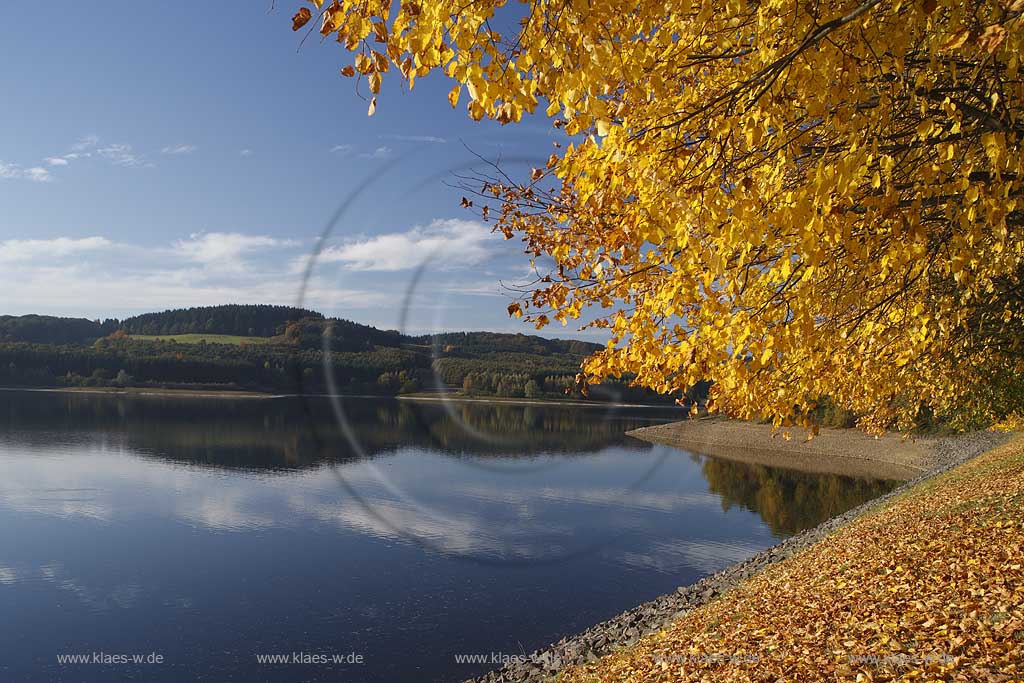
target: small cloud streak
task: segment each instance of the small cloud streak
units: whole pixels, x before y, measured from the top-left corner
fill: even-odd
[[[46,157],[43,161],[51,167],[68,167],[72,161],[93,158],[101,158],[115,165],[125,167],[140,167],[151,168],[155,165],[147,160],[144,156],[136,152],[132,145],[121,143],[111,143],[101,147],[99,137],[93,133],[82,137],[72,145],[68,153]],[[181,145],[175,148],[164,148],[164,153],[186,153],[194,150],[195,146]],[[178,148],[179,152],[167,152]]]
[[[442,137],[427,135],[412,135],[390,134],[380,136],[381,139],[387,139],[399,141],[414,142],[440,144],[446,144],[448,140]]]
[[[0,179],[25,180],[36,182],[48,182],[53,180],[49,170],[44,167],[30,167],[26,168],[16,164],[10,164],[0,161]]]
[[[388,158],[392,155],[393,151],[392,149],[386,146],[381,146],[376,148],[373,152],[359,154],[360,158],[377,159],[384,159]]]
[[[353,146],[350,144],[338,144],[333,147],[330,151],[333,153],[345,153],[349,152],[353,150]]]
[[[78,142],[71,146],[72,152],[81,152],[93,148],[99,144],[99,137],[95,134],[89,134],[80,138]]]
[[[96,154],[116,165],[126,167],[152,166],[144,160],[145,159],[136,153],[131,145],[118,143],[115,143],[96,149]]]
[[[197,146],[190,144],[179,144],[162,148],[161,153],[165,155],[178,155],[191,154],[197,150]]]

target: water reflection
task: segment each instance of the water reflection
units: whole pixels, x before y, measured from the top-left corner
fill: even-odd
[[[0,392],[0,433],[18,432],[21,444],[61,446],[93,435],[96,442],[177,461],[240,469],[292,469],[312,466],[327,461],[345,462],[358,456],[334,419],[328,400],[273,399],[227,400],[109,396],[70,393]],[[451,456],[526,458],[544,453],[585,454],[612,444],[639,451],[649,447],[624,435],[626,430],[678,418],[680,411],[583,408],[465,403],[451,406],[376,398],[347,400],[343,403],[362,453],[370,458],[414,445],[441,451]]]
[[[677,417],[674,411],[638,411],[466,403],[452,407],[380,399],[348,401],[345,405],[364,457],[361,461],[336,424],[326,401],[114,397],[20,392],[0,394],[0,446],[55,458],[18,461],[0,484],[0,503],[19,511],[110,520],[116,507],[129,510],[131,500],[148,509],[166,496],[166,513],[215,530],[242,530],[301,524],[306,517],[381,536],[395,536],[397,528],[440,542],[443,549],[455,551],[481,547],[515,558],[537,556],[515,540],[503,553],[492,542],[491,532],[459,512],[501,507],[515,512],[515,522],[537,521],[539,511],[560,507],[616,507],[616,525],[630,526],[629,512],[679,513],[695,507],[720,505],[726,513],[735,506],[758,514],[776,537],[791,535],[892,489],[896,482],[812,474],[691,455],[707,484],[698,491],[647,491],[636,483],[661,467],[664,457],[681,458],[680,452],[625,437],[626,430]],[[285,481],[218,476],[214,478],[160,464],[187,464],[289,477]],[[573,479],[561,488],[552,484],[565,476],[548,470],[565,466],[565,455],[591,458],[587,480]],[[527,540],[536,529],[523,529],[506,518],[500,530]],[[358,496],[339,496],[338,481],[327,466],[333,465]],[[645,453],[644,468],[622,466],[624,453]],[[379,468],[366,462],[384,457],[388,482],[382,487]],[[455,465],[451,460],[484,463],[483,472]],[[572,537],[572,528],[558,528],[547,521],[545,531]],[[363,492],[373,498],[374,512],[359,508]],[[607,474],[608,486],[593,486],[598,474]],[[158,461],[148,464],[122,457],[127,454]],[[681,554],[665,548],[664,557]]]
[[[169,666],[137,673],[148,681],[193,679],[290,680],[295,672],[259,668],[253,652],[360,651],[369,663],[361,670],[302,670],[310,680],[389,681],[458,680],[486,667],[455,664],[451,652],[515,652],[530,650],[755,553],[777,540],[886,490],[892,484],[797,473],[713,460],[627,438],[624,431],[676,416],[671,412],[585,410],[559,407],[464,404],[453,417],[440,406],[385,400],[352,401],[356,430],[367,457],[358,459],[338,428],[325,401],[308,411],[302,401],[159,399],[0,392],[0,615],[0,634],[13,663],[0,662],[0,679],[103,680],[110,672],[81,668],[70,673],[55,666],[54,652],[99,650],[163,651]],[[501,439],[479,438],[461,428],[462,421],[485,434],[498,434]],[[489,561],[481,564],[461,562],[465,556]]]
[[[698,458],[711,492],[719,495],[724,511],[736,506],[758,513],[776,536],[785,537],[814,526],[893,489],[902,482],[891,480],[875,480],[836,475],[822,475],[711,458]]]

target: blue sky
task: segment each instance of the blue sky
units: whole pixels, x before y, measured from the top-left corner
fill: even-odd
[[[532,332],[532,327],[507,318],[508,295],[499,283],[525,283],[530,268],[516,241],[506,242],[459,205],[462,192],[448,186],[451,171],[473,161],[472,153],[532,160],[508,169],[527,174],[529,165],[542,165],[558,135],[542,114],[513,127],[469,120],[462,106],[453,111],[444,96],[452,85],[439,73],[417,81],[413,94],[386,78],[374,117],[340,70],[350,55],[314,33],[299,50],[301,34],[290,31],[290,17],[299,4],[278,1],[273,12],[269,1],[216,3],[48,2],[43,23],[29,22],[25,6],[6,4],[0,10],[2,121],[0,128],[0,313],[117,317],[164,308],[234,302],[295,304],[305,260],[331,215],[346,197],[357,194],[326,244],[304,303],[323,312],[385,327],[399,327],[405,309],[407,330],[487,329]],[[424,276],[410,287],[420,265]],[[549,331],[572,336],[572,328]]]

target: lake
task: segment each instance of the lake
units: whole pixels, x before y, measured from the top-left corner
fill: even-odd
[[[893,488],[897,483],[808,474],[712,459],[631,439],[625,430],[680,418],[678,410],[467,403],[449,404],[373,398],[199,399],[0,391],[0,680],[457,681],[495,667],[478,660],[518,656],[711,573]],[[273,656],[287,657],[290,663],[265,663]]]

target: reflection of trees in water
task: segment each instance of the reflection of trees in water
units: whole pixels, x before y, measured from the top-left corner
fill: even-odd
[[[20,440],[44,440],[47,434],[95,434],[105,439],[121,439],[126,449],[170,460],[228,468],[261,469],[289,469],[383,454],[404,447],[419,447],[456,455],[527,457],[553,452],[583,456],[612,444],[643,450],[650,445],[625,437],[624,431],[674,416],[666,411],[618,411],[610,415],[603,410],[573,407],[478,404],[453,404],[450,414],[443,405],[371,398],[345,401],[344,409],[363,452],[355,453],[338,424],[328,400],[274,399],[213,399],[170,397],[135,397],[67,393],[0,392],[0,423],[8,434],[18,432]]]
[[[828,519],[879,496],[898,486],[901,482],[885,480],[873,480],[837,475],[815,474],[694,455],[695,462],[702,462],[702,469],[711,491],[721,496],[723,509],[727,510],[735,505],[759,514],[775,536],[787,536],[815,526]]]
[[[623,446],[635,449],[646,449],[651,447],[624,435],[626,431],[651,423],[636,415],[613,414],[605,420],[607,414],[600,410],[562,407],[468,404],[452,405],[450,415],[430,422],[430,434],[434,443],[447,450],[469,450],[481,455],[526,455],[545,452],[574,453],[602,448],[611,445]]]

